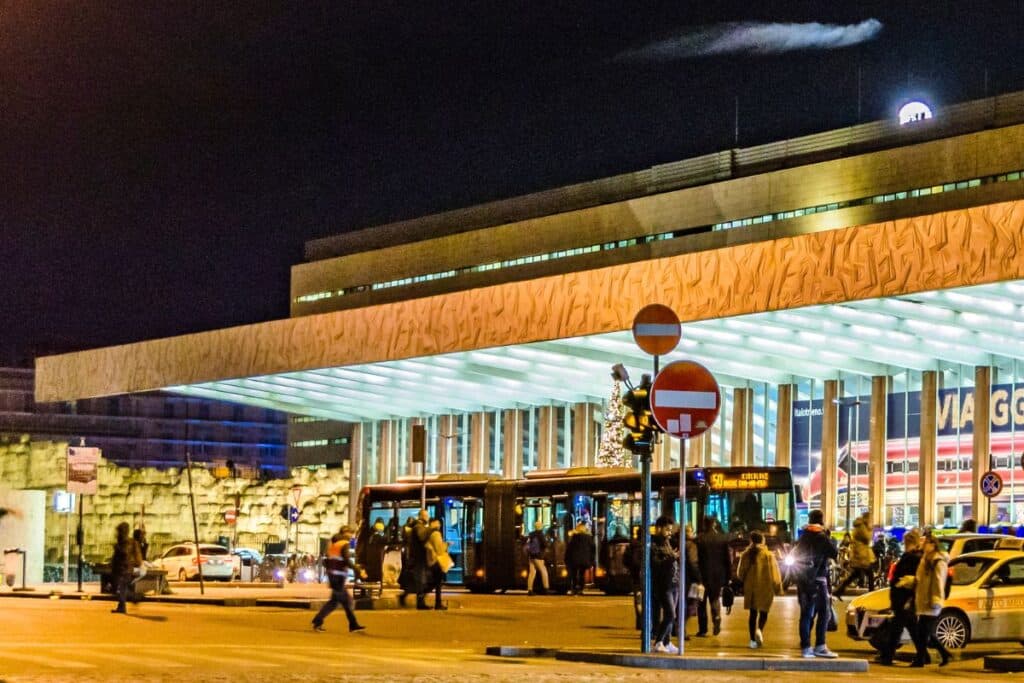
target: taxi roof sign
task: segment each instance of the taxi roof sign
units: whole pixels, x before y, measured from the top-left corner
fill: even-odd
[[[681,336],[681,325],[675,312],[667,306],[660,304],[651,304],[641,309],[635,316],[632,328],[633,337],[638,346],[647,353],[655,356],[667,354],[677,346]]]

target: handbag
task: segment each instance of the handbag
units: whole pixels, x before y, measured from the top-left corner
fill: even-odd
[[[687,595],[689,599],[697,601],[702,601],[705,593],[705,589],[703,585],[699,583],[690,584]]]
[[[735,595],[731,585],[725,585],[721,591],[721,601],[722,607],[726,609],[726,613],[729,614],[734,604]]]
[[[437,560],[439,568],[443,573],[447,573],[451,569],[454,564],[454,562],[452,558],[446,551],[438,556]]]
[[[835,608],[833,604],[829,604],[829,620],[827,626],[827,631],[832,632],[838,631],[838,616]]]

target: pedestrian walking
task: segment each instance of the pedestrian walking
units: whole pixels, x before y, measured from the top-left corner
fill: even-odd
[[[914,598],[917,621],[916,636],[914,640],[916,654],[911,667],[922,667],[931,662],[927,649],[931,646],[937,649],[941,658],[940,667],[944,666],[951,660],[951,655],[936,637],[935,630],[936,622],[945,602],[945,584],[948,579],[948,557],[940,548],[937,540],[932,534],[924,536],[922,556],[915,573],[915,591]]]
[[[421,529],[425,526],[429,516],[425,510],[421,510],[418,516],[408,518],[403,528],[403,546],[402,567],[399,582],[402,592],[399,596],[399,604],[404,607],[409,594],[416,594],[418,609],[427,609],[424,599],[424,595],[426,583],[426,551],[420,536]]]
[[[826,636],[829,621],[831,617],[831,598],[828,581],[829,561],[836,558],[837,550],[823,522],[824,517],[821,509],[811,510],[808,517],[809,523],[803,529],[794,550],[796,561],[794,566],[798,599],[800,610],[799,632],[801,653],[804,658],[834,658],[838,656],[827,647]],[[813,649],[810,641],[812,625],[815,631],[815,643]]]
[[[534,529],[526,538],[525,549],[528,560],[527,593],[533,595],[536,591],[534,586],[536,577],[540,574],[543,594],[549,592],[549,579],[545,559],[545,554],[547,547],[547,541],[542,521],[538,520],[534,524]]]
[[[685,539],[685,545],[682,558],[685,562],[685,584],[679,599],[679,609],[685,609],[684,620],[684,632],[679,636],[686,640],[691,639],[686,633],[686,623],[691,617],[696,616],[698,607],[702,600],[705,593],[704,580],[700,569],[697,539],[692,527],[688,523],[684,529]]]
[[[895,653],[899,646],[903,631],[907,629],[916,640],[916,619],[915,596],[916,572],[922,556],[921,537],[917,531],[909,530],[903,536],[904,551],[894,567],[890,582],[890,604],[893,615],[888,624],[888,634],[883,646],[879,651],[878,663],[885,665],[893,664]]]
[[[583,595],[586,571],[594,566],[596,551],[596,544],[585,523],[580,520],[571,534],[566,547],[566,563],[570,576],[571,588],[570,593],[574,595]]]
[[[661,615],[656,624],[652,621],[653,629],[653,652],[675,654],[680,651],[671,641],[671,634],[676,618],[676,609],[679,604],[679,555],[670,542],[673,535],[674,520],[667,516],[660,516],[655,523],[655,530],[651,537],[651,592],[652,615]]]
[[[868,591],[872,589],[874,582],[874,569],[876,557],[872,547],[872,530],[870,513],[866,512],[855,520],[850,545],[848,574],[834,592],[835,597],[841,599],[847,587],[855,580],[862,580]]]
[[[362,631],[365,627],[359,624],[354,613],[353,599],[348,590],[347,584],[349,572],[356,569],[352,557],[351,540],[354,532],[350,526],[343,526],[339,532],[332,537],[324,564],[331,592],[330,597],[312,620],[313,631],[322,632],[326,630],[323,625],[327,616],[340,606],[344,609],[348,622],[350,632]]]
[[[111,564],[111,581],[118,599],[118,605],[111,613],[126,614],[126,603],[129,590],[132,586],[135,570],[142,566],[142,557],[137,542],[130,536],[130,525],[126,522],[122,522],[116,526],[116,536]]]
[[[434,610],[446,610],[447,608],[442,601],[442,588],[445,581],[445,575],[452,565],[452,561],[448,551],[448,544],[444,541],[441,531],[441,523],[439,519],[435,518],[430,520],[426,533],[424,544],[426,555],[426,563],[430,577],[428,589],[433,588],[435,596]]]
[[[740,556],[737,574],[743,585],[744,606],[749,611],[748,628],[751,649],[763,648],[764,640],[764,629],[775,596],[783,594],[781,573],[774,555],[764,544],[764,537],[759,531],[751,531],[750,536],[750,545]]]
[[[732,561],[727,537],[721,531],[715,517],[704,517],[702,524],[702,531],[697,538],[697,550],[700,573],[704,581],[704,595],[697,607],[698,630],[696,634],[700,638],[708,635],[708,611],[711,616],[713,635],[718,636],[721,630],[721,600],[722,590],[730,581],[732,574]]]

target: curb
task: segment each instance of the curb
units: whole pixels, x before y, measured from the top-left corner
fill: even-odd
[[[180,595],[146,595],[141,602],[148,603],[205,605],[229,607],[262,607],[317,610],[325,603],[326,599],[279,598],[239,597],[215,597]],[[107,594],[91,593],[67,593],[43,591],[19,591],[15,592],[0,592],[0,598],[26,598],[60,600],[79,600],[116,601],[115,597]],[[386,596],[378,598],[359,598],[354,601],[354,608],[359,611],[390,610],[402,609],[395,597]],[[447,600],[446,604],[456,609],[460,606],[457,601]]]
[[[1024,671],[1024,656],[1020,655],[992,655],[984,657],[984,669],[986,670],[1006,673],[1011,672],[1019,672]]]
[[[859,659],[811,659],[780,657],[701,657],[628,653],[600,652],[580,650],[561,650],[554,648],[506,646],[490,646],[486,648],[486,655],[512,658],[535,657],[553,657],[557,660],[638,668],[674,670],[767,671],[861,673],[869,671],[868,660]]]
[[[524,657],[537,658],[556,657],[558,650],[554,648],[532,647],[502,646],[490,646],[486,648],[486,655],[502,657],[522,658]]]

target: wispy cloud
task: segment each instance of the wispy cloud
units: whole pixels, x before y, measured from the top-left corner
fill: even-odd
[[[882,22],[872,18],[856,24],[844,25],[813,23],[759,23],[751,22],[718,24],[699,28],[619,53],[614,59],[621,62],[660,62],[729,54],[745,54],[764,55],[803,50],[826,50],[846,47],[873,40],[882,30]]]

